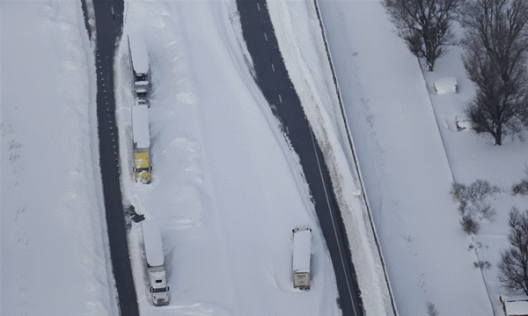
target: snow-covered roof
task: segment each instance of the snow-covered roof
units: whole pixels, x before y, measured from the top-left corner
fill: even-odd
[[[528,315],[528,296],[522,295],[511,295],[507,296],[501,295],[499,298],[502,303],[503,303],[504,309],[506,316],[524,316]]]
[[[147,105],[134,105],[132,108],[132,125],[133,139],[135,144],[137,148],[150,148],[150,135],[149,128],[148,109]]]
[[[148,51],[143,34],[136,32],[138,33],[133,33],[128,35],[130,49],[133,67],[136,73],[139,74],[139,73],[144,74],[148,73],[149,67]]]
[[[293,256],[293,272],[310,272],[311,242],[311,231],[308,227],[304,229],[294,231]]]
[[[440,79],[436,80],[433,84],[433,88],[436,94],[441,94],[456,93],[458,92],[458,86],[457,79],[454,77],[447,77]]]
[[[142,222],[142,226],[144,246],[148,265],[151,266],[160,266],[164,264],[164,259],[161,236],[159,228],[155,222],[151,220],[147,220]]]
[[[515,316],[528,315],[528,300],[524,300],[526,301],[514,301],[506,302],[504,303],[506,314],[508,316]]]

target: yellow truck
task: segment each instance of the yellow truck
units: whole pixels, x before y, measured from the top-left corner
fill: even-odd
[[[151,182],[151,170],[152,170],[150,162],[150,137],[148,113],[148,107],[144,104],[137,104],[132,107],[132,123],[134,158],[134,168],[136,182],[139,182],[147,184]]]

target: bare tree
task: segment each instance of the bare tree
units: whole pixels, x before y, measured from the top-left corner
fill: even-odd
[[[500,262],[498,266],[499,270],[499,280],[505,288],[514,293],[522,290],[528,296],[528,210],[521,214],[518,209],[514,207],[509,215],[509,219],[510,233],[508,237],[511,247],[502,253]]]
[[[512,188],[512,194],[515,195],[520,194],[526,196],[528,195],[528,166],[524,169],[525,176],[522,180],[521,178],[521,182],[513,185]]]
[[[522,137],[521,133],[528,122],[528,75],[526,70],[528,42],[528,2],[524,0],[469,0],[462,7],[462,12],[460,21],[465,30],[465,37],[462,42],[466,49],[463,61],[470,80],[474,82],[477,88],[476,96],[468,105],[465,110],[477,134],[488,133],[493,136],[496,145],[501,145],[503,138],[509,135]]]
[[[429,316],[438,316],[439,314],[439,313],[436,308],[434,304],[430,302],[427,302],[427,312]]]
[[[391,17],[392,22],[397,26],[399,36],[404,39],[412,53],[419,58],[425,58],[429,71],[433,71],[434,66],[436,59],[443,55],[445,51],[445,46],[452,42],[453,38],[453,34],[451,30],[451,24],[459,4],[465,0],[383,0],[383,4]]]

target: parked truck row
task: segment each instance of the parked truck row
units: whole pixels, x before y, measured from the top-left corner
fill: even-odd
[[[141,33],[133,33],[128,35],[128,39],[129,53],[131,60],[134,83],[135,104],[132,107],[132,125],[133,135],[134,165],[133,170],[135,174],[135,181],[147,184],[151,182],[151,173],[152,169],[150,159],[150,134],[148,113],[149,103],[150,81],[148,52],[144,37]]]
[[[133,169],[136,181],[147,184],[151,182],[151,173],[152,169],[150,159],[150,128],[148,111],[150,106],[149,100],[150,84],[149,62],[147,46],[146,47],[145,39],[141,33],[128,34],[128,44],[130,60],[132,66],[134,98],[134,104],[131,109],[133,148],[134,162]],[[158,226],[154,220],[143,220],[141,225],[146,262],[150,297],[152,304],[156,306],[161,306],[169,304],[170,298],[165,269],[163,248],[161,234]]]

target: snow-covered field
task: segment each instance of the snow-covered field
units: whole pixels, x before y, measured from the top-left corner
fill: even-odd
[[[475,247],[478,258],[481,262],[489,262],[492,267],[483,269],[482,271],[495,315],[502,315],[502,306],[498,299],[499,295],[509,294],[500,285],[498,278],[498,270],[497,266],[500,260],[500,253],[509,246],[507,236],[509,232],[508,219],[508,214],[514,206],[523,211],[528,210],[528,197],[512,195],[511,187],[527,176],[525,171],[528,166],[528,143],[517,140],[505,139],[502,146],[495,146],[491,136],[481,137],[467,130],[457,131],[455,124],[456,117],[462,115],[463,104],[472,98],[474,91],[472,84],[466,77],[460,56],[464,52],[459,48],[452,48],[447,56],[439,60],[436,70],[432,73],[425,73],[427,86],[431,92],[431,86],[435,80],[449,76],[456,76],[459,87],[459,94],[441,95],[431,94],[431,98],[437,118],[438,125],[445,144],[446,153],[451,166],[453,175],[456,182],[467,185],[473,183],[478,179],[486,180],[492,185],[496,186],[502,191],[484,199],[484,202],[490,204],[497,214],[490,220],[480,220],[480,231],[471,239],[466,236],[465,245],[469,247]]]
[[[443,315],[487,315],[491,310],[480,271],[473,268],[473,261],[477,260],[475,253],[468,250],[467,238],[459,228],[459,219],[455,204],[451,200],[449,193],[452,177],[427,91],[418,62],[392,30],[392,26],[385,15],[382,6],[376,1],[321,2],[323,16],[338,15],[337,19],[325,19],[329,39],[337,72],[369,199],[400,315],[418,315],[426,313],[428,301]],[[333,43],[343,45],[336,49]]]
[[[84,25],[80,1],[0,1],[1,79],[1,130],[2,134],[1,209],[0,311],[0,315],[118,315],[110,265],[98,158],[95,91],[96,80],[93,54]]]

